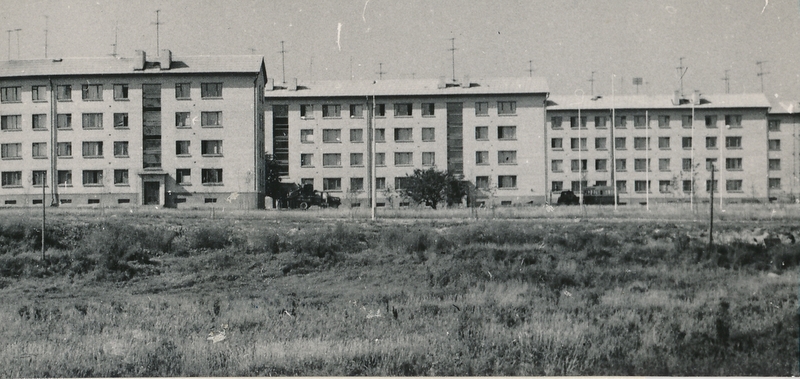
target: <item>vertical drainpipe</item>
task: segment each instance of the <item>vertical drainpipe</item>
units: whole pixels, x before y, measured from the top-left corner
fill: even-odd
[[[57,102],[56,87],[50,77],[48,79],[50,90],[50,164],[51,198],[51,206],[59,206],[57,167],[58,169],[57,160],[58,162],[57,153]]]

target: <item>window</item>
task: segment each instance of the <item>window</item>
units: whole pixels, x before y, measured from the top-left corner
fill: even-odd
[[[435,128],[422,128],[422,141],[425,142],[434,142],[435,140]]]
[[[408,188],[411,178],[409,177],[396,177],[395,180],[395,188],[396,190],[400,190]]]
[[[376,190],[385,190],[386,188],[386,178],[384,177],[376,177],[375,182],[375,186]]]
[[[516,175],[500,175],[502,176],[498,176],[498,188],[503,189],[505,188],[512,189],[517,187],[517,179]]]
[[[768,178],[768,188],[772,190],[775,189],[773,190],[781,189],[781,179],[779,178]]]
[[[578,124],[578,117],[574,116],[570,118],[570,126],[572,129],[576,129],[579,127]],[[581,116],[583,117],[580,117],[580,128],[582,129],[586,129],[587,119],[585,116]]]
[[[381,128],[374,130],[375,136],[375,141],[378,142],[385,142],[385,129]]]
[[[627,117],[625,116],[616,116],[615,121],[615,128],[626,128],[627,126]]]
[[[717,158],[706,158],[706,170],[708,171],[712,171],[712,169],[718,169],[717,160]]]
[[[71,85],[58,85],[57,88],[57,100],[60,101],[71,101],[71,91],[72,93]]]
[[[726,169],[730,171],[738,171],[742,170],[742,163],[743,159],[741,158],[726,158]]]
[[[670,171],[670,158],[660,158],[659,161],[659,171],[666,172],[666,171]]]
[[[363,118],[363,113],[364,105],[362,104],[350,104],[350,107],[349,105],[350,110],[349,117],[352,118]]]
[[[425,117],[430,117],[435,115],[435,104],[433,103],[423,103],[421,104],[422,116]]]
[[[498,132],[498,139],[503,140],[515,140],[516,138],[516,126],[498,126],[497,130]]]
[[[102,94],[103,86],[99,84],[82,84],[82,100],[87,101],[102,101],[103,99]]]
[[[741,123],[742,119],[741,115],[726,115],[725,118],[725,125],[730,128],[741,128]]]
[[[128,123],[128,113],[114,113],[114,128],[128,128],[129,124]]]
[[[581,181],[572,181],[571,184],[571,190],[574,192],[578,193],[582,192],[582,189],[586,188],[588,185],[587,181],[583,180]]]
[[[68,187],[72,186],[72,175],[71,170],[58,170],[57,175],[57,177],[58,185]]]
[[[607,138],[605,137],[596,137],[595,140],[595,149],[598,150],[606,150]]]
[[[326,191],[341,191],[341,178],[323,178],[323,190]]]
[[[311,185],[313,188],[314,184],[314,179],[312,178],[301,178],[301,187],[307,185]]]
[[[498,164],[517,164],[517,152],[515,151],[498,151]]]
[[[563,189],[563,182],[561,181],[555,181],[551,182],[551,191],[554,192],[561,192]]]
[[[717,126],[717,116],[713,115],[709,115],[705,116],[705,126],[708,128],[716,128]]]
[[[364,165],[363,153],[350,153],[350,166],[353,167],[360,167]]]
[[[128,147],[128,141],[115,141],[114,144],[114,156],[117,157],[127,157],[129,156]]]
[[[635,117],[634,115],[634,127],[637,128],[643,128],[647,127],[647,120],[645,116],[640,115],[636,115]]]
[[[175,86],[175,98],[178,99],[190,99],[191,95],[190,96],[190,91],[191,87],[190,83],[176,83]]]
[[[670,137],[659,137],[658,141],[659,149],[663,149],[667,150],[670,149]]]
[[[693,163],[691,158],[683,158],[682,161],[682,171],[686,172],[690,172],[693,171]]]
[[[322,114],[323,118],[340,118],[341,116],[341,105],[339,104],[324,104],[322,107]]]
[[[71,157],[72,155],[72,147],[71,142],[58,142],[57,145],[57,156],[60,157]]]
[[[554,150],[563,150],[563,142],[562,138],[552,138],[551,141],[551,148]]]
[[[353,192],[358,191],[363,191],[364,189],[364,179],[362,178],[350,178],[350,184],[349,191]]]
[[[386,109],[385,104],[376,104],[375,107],[375,113],[376,117],[385,117],[386,113]]]
[[[323,167],[341,167],[342,165],[341,158],[341,154],[339,153],[327,153],[323,154]]]
[[[395,166],[412,165],[413,163],[413,153],[411,152],[398,152],[394,153],[394,160]]]
[[[201,98],[221,98],[222,94],[223,84],[221,83],[201,83]]]
[[[2,187],[22,187],[22,171],[3,171],[2,174]]]
[[[742,137],[738,136],[733,136],[735,137],[726,137],[726,148],[731,149],[741,149],[742,147]]]
[[[223,152],[222,151],[222,146],[223,140],[201,140],[201,154],[205,156],[221,156]]]
[[[85,186],[103,186],[103,170],[85,170],[82,172],[83,184]]]
[[[85,158],[98,158],[103,156],[103,141],[89,141],[87,142],[83,142],[82,147],[82,156]]]
[[[682,148],[685,149],[691,149],[692,147],[692,137],[682,137]]]
[[[605,129],[607,126],[607,117],[605,116],[596,116],[595,119],[595,127],[599,129]]]
[[[82,125],[83,129],[103,129],[103,120],[102,113],[83,113],[82,116]]]
[[[659,183],[659,192],[662,193],[669,193],[671,189],[672,184],[670,180],[660,180]]]
[[[554,172],[563,172],[563,160],[559,159],[555,159],[551,161],[551,170]]]
[[[741,180],[727,180],[726,183],[726,191],[731,192],[742,192],[742,187],[743,181]]]
[[[12,131],[12,130],[16,131],[21,130],[21,115],[5,115],[0,117],[0,130],[7,131]]]
[[[476,126],[475,129],[475,139],[478,140],[487,140],[489,139],[488,132],[488,126]]]
[[[683,192],[688,193],[692,193],[693,191],[693,184],[692,180],[683,180],[682,183],[682,188]]]
[[[47,171],[41,170],[36,170],[32,171],[32,185],[35,187],[41,187],[46,185]]]
[[[176,183],[179,185],[190,185],[191,183],[191,169],[176,169]]]
[[[71,114],[58,114],[57,117],[57,129],[61,129],[62,130],[67,129],[71,129],[72,128],[71,123]]]
[[[682,115],[681,120],[682,127],[687,128],[691,128],[693,124],[693,119],[692,115]]]
[[[634,140],[634,148],[637,150],[649,150],[649,138],[641,137],[635,137]]]
[[[31,87],[31,89],[32,101],[37,102],[43,101],[47,101],[47,97],[46,99],[47,93],[46,86],[40,85],[39,86],[35,85]]]
[[[617,180],[616,184],[618,193],[627,193],[627,182],[624,180]]]
[[[305,153],[301,154],[301,160],[300,158],[301,167],[313,167],[313,154],[311,153]]]
[[[0,90],[0,101],[4,103],[17,102],[21,102],[21,87],[2,87]]]
[[[768,166],[769,170],[774,171],[781,170],[781,160],[779,159],[769,159],[768,162]]]
[[[635,187],[635,191],[641,193],[645,192],[649,192],[649,181],[641,180],[636,180],[634,183]]]
[[[607,159],[596,159],[595,162],[595,171],[602,172],[606,172],[607,170]]]
[[[353,143],[358,143],[363,142],[363,129],[350,129],[350,142]]]
[[[312,104],[301,104],[300,107],[300,115],[301,119],[313,119],[314,117],[314,105]]]
[[[32,129],[35,130],[46,130],[47,128],[47,115],[45,114],[36,114],[32,115]]]
[[[477,176],[475,181],[475,185],[477,189],[485,190],[489,189],[489,177],[487,176]]]
[[[412,128],[395,128],[394,131],[394,140],[397,142],[410,142],[414,139],[413,138]]]
[[[176,112],[175,115],[175,126],[180,128],[183,127],[191,127],[190,120],[190,112]]]
[[[476,102],[475,105],[475,115],[478,116],[487,116],[488,114],[488,102]]]
[[[595,186],[607,186],[607,181],[605,180],[599,180],[595,182]]]
[[[32,157],[35,158],[46,158],[48,153],[47,148],[47,143],[45,142],[35,142],[33,143],[32,144]]]
[[[223,183],[223,169],[217,169],[214,168],[210,169],[201,169],[201,183],[204,185],[219,185]]]
[[[190,144],[191,142],[187,140],[179,140],[177,141],[176,142],[176,155],[179,156],[189,156],[190,154]]]
[[[779,139],[772,139],[768,140],[768,150],[771,151],[780,151],[781,149],[781,140]]]
[[[314,130],[312,129],[301,129],[300,132],[300,137],[301,143],[313,143],[314,141]]]
[[[571,171],[574,172],[586,172],[587,170],[588,164],[587,159],[583,159],[579,160],[575,159],[571,159]]]
[[[627,165],[627,160],[623,158],[624,159],[615,159],[615,166],[616,172],[624,172],[627,170],[626,163]]]
[[[626,137],[615,137],[615,139],[614,144],[615,142],[614,148],[618,150],[625,150],[626,148]]]
[[[516,114],[516,102],[514,101],[498,101],[497,106],[499,116],[500,115],[512,115]]]
[[[216,111],[214,112],[201,112],[201,126],[206,127],[217,127],[222,126],[222,111]]]
[[[570,141],[572,150],[578,150],[580,147],[580,150],[586,151],[587,149],[587,138],[571,138]]]
[[[634,159],[634,167],[635,171],[640,172],[650,171],[649,170],[649,159],[645,159],[637,158],[638,159]]]
[[[562,129],[563,118],[560,116],[552,116],[551,119],[551,125],[552,129]]]
[[[114,184],[120,186],[125,186],[129,185],[129,173],[127,169],[115,169],[114,172]]]
[[[435,153],[433,152],[423,152],[422,155],[422,165],[425,166],[434,166],[435,164]]]
[[[3,159],[21,159],[21,143],[5,143],[0,145],[0,156]]]
[[[323,129],[323,142],[326,143],[340,143],[341,141],[341,129]]]
[[[126,84],[114,84],[114,100],[128,100],[128,85]]]
[[[412,104],[410,103],[401,103],[397,104],[394,104],[394,116],[397,117],[408,117],[412,116]]]
[[[485,165],[489,164],[489,160],[488,156],[489,152],[487,151],[476,151],[476,165]]]
[[[386,165],[385,160],[385,153],[376,153],[375,158],[375,165],[378,166],[384,166]]]
[[[706,137],[706,148],[709,149],[717,149],[717,137]]]
[[[780,120],[769,120],[768,123],[768,131],[773,132],[779,132],[780,130]]]
[[[669,128],[670,126],[670,116],[666,115],[662,115],[658,116],[658,124],[659,128]]]

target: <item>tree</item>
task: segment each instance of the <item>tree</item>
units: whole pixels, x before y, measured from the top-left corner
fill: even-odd
[[[281,186],[280,169],[280,165],[274,158],[272,154],[267,153],[264,155],[265,167],[265,187],[266,195],[276,199],[280,199],[285,195]]]
[[[432,167],[426,170],[415,169],[413,175],[409,176],[405,187],[401,192],[406,196],[418,203],[424,203],[434,209],[437,209],[438,204],[444,201],[449,205],[459,204],[467,192],[466,186],[451,173],[444,171],[439,171]]]

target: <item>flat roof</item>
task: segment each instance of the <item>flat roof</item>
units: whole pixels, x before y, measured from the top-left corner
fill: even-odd
[[[546,80],[540,77],[507,77],[505,78],[477,78],[469,80],[469,85],[459,84],[449,81],[445,81],[446,87],[440,89],[441,79],[398,79],[376,80],[341,80],[302,82],[298,83],[297,90],[289,90],[287,84],[277,84],[272,91],[265,91],[265,98],[297,98],[330,97],[392,96],[433,96],[491,94],[545,94],[549,92]]]
[[[565,96],[551,95],[547,103],[547,110],[575,110],[579,108],[587,110],[632,109],[652,110],[657,109],[689,109],[693,108],[698,109],[727,108],[769,108],[770,104],[766,96],[761,93],[747,93],[743,94],[700,94],[700,104],[692,105],[692,98],[683,98],[677,106],[674,102],[674,95],[639,95],[605,96],[597,97],[569,95]]]

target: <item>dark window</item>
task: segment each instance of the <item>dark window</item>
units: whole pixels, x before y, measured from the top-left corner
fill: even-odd
[[[201,98],[222,98],[223,83],[201,83]]]

